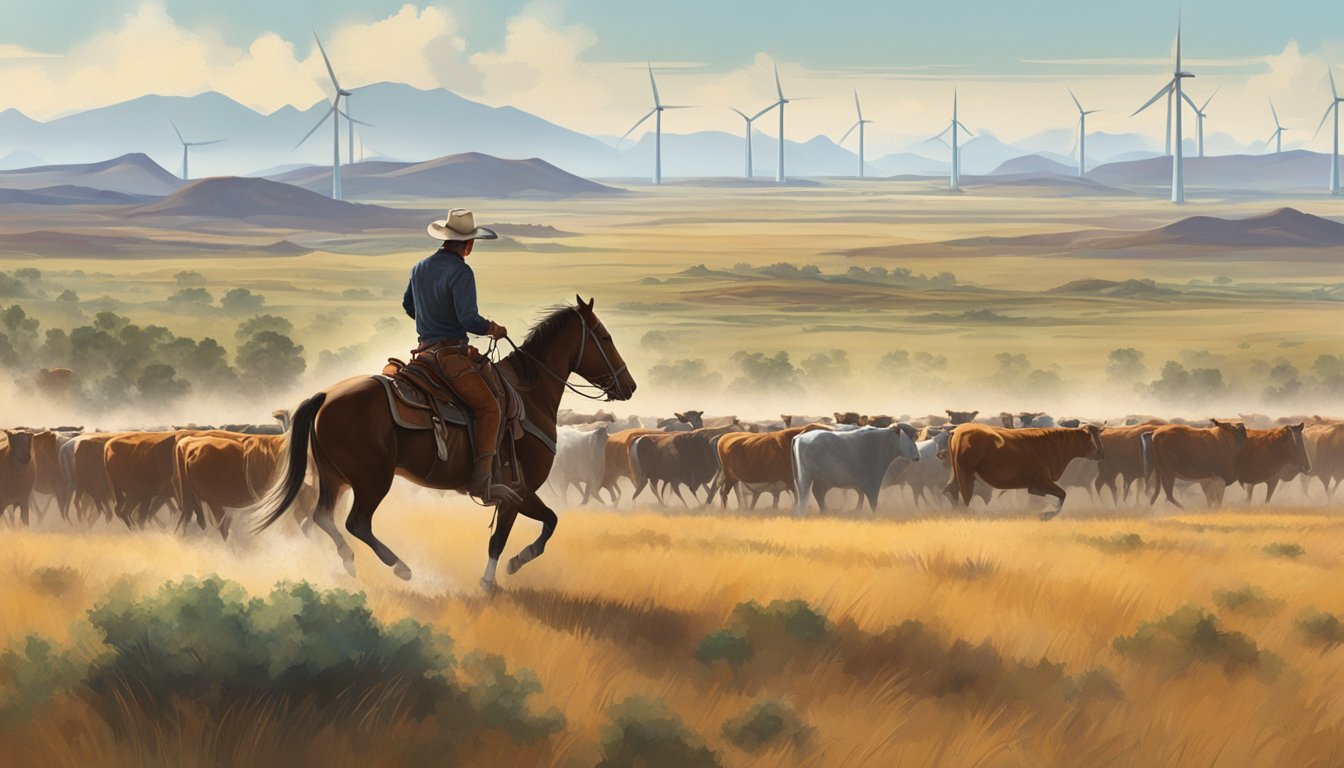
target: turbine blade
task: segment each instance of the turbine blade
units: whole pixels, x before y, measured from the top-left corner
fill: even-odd
[[[1198,114],[1202,113],[1200,109],[1195,103],[1188,93],[1182,90],[1182,99]]]
[[[975,136],[975,134],[967,127],[959,121],[955,123],[970,136]]]
[[[1270,136],[1266,139],[1264,143],[1268,144],[1274,140],[1280,133],[1280,129],[1276,129],[1275,131],[1271,132]]]
[[[1313,141],[1320,132],[1331,113],[1331,110],[1338,108],[1339,101],[1334,101],[1326,110],[1318,127],[1312,137]]]
[[[653,72],[651,67],[651,63],[648,63],[648,71],[651,84],[655,107],[661,106],[660,98]]]
[[[749,117],[743,112],[733,107],[729,107],[732,111],[736,113],[749,123],[754,119]]]
[[[1086,114],[1083,109],[1079,101],[1076,96],[1069,87],[1068,91],[1079,112],[1082,114]]]
[[[184,144],[186,143],[177,127],[174,122],[170,118],[170,124],[173,128],[179,140],[179,142]]]
[[[944,136],[951,131],[951,125],[950,125],[938,134],[930,138],[924,141],[941,141],[943,136]]]
[[[1105,110],[1096,109],[1098,110],[1091,110],[1085,111],[1081,114],[1083,115],[1087,115],[1094,114]]]
[[[314,37],[332,82],[338,93],[342,90],[333,68],[322,44],[314,30]]]
[[[1276,127],[1276,128],[1280,128],[1280,122],[1276,111],[1271,99],[1270,98],[1269,103]]]
[[[699,108],[695,105],[665,105],[660,108],[664,110],[675,109],[680,109]]]
[[[1337,101],[1339,98],[1338,93],[1333,75],[1333,71],[1329,68],[1328,70],[1329,79],[1331,87],[1332,95]]]
[[[216,144],[221,143],[227,140],[223,139],[218,140],[213,140],[194,142],[187,143],[191,146],[202,146]]]
[[[368,127],[376,127],[371,124],[360,120],[354,119],[350,116],[345,111],[341,111],[340,115],[348,121],[357,125]]]
[[[774,75],[777,88],[777,94],[780,102],[784,102],[785,100],[782,89],[778,72],[777,63],[774,66]]]
[[[1214,89],[1214,91],[1199,109],[1198,111],[1202,113],[1216,95],[1221,86]]]
[[[863,119],[859,97],[855,87],[854,92],[855,103],[857,116],[859,121],[863,123]]]
[[[771,104],[752,116],[751,120],[753,121],[769,112],[779,106],[780,103],[778,101]]]
[[[1174,80],[1169,82],[1160,90],[1147,102],[1130,115],[1132,117],[1142,112],[1168,94],[1173,88]]]
[[[860,123],[857,122],[851,126],[836,143],[841,145],[845,140],[855,129],[859,127]]]
[[[637,122],[620,137],[620,141],[624,139],[650,117],[654,115],[659,110],[656,108],[652,109],[641,118]]]
[[[300,146],[324,124],[328,118],[330,118],[335,111],[336,113],[336,108],[333,104],[329,109],[313,128],[295,145],[294,149],[296,149]]]

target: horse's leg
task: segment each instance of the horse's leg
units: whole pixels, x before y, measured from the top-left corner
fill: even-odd
[[[557,515],[533,492],[525,495],[523,504],[518,508],[518,512],[529,518],[542,522],[542,531],[536,540],[523,549],[508,562],[507,571],[511,576],[523,566],[544,553],[546,543],[552,536],[558,523]]]
[[[517,505],[505,503],[497,506],[495,528],[489,540],[488,547],[488,559],[485,571],[480,581],[482,588],[489,592],[496,588],[496,572],[499,559],[507,542],[510,533],[517,516]]]
[[[352,534],[367,544],[384,564],[392,567],[395,575],[404,580],[409,580],[412,575],[411,569],[388,547],[373,534],[371,522],[374,513],[391,487],[393,474],[389,472],[384,476],[363,476],[352,482],[352,487],[354,498],[351,510],[346,519],[345,527]]]

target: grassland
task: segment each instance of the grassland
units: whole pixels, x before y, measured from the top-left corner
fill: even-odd
[[[531,748],[488,737],[467,752],[467,765],[591,765],[599,762],[608,706],[636,693],[662,700],[729,765],[889,766],[1322,766],[1339,764],[1344,737],[1343,652],[1326,616],[1344,612],[1338,569],[1344,549],[1338,510],[1268,508],[1182,515],[1081,511],[1050,523],[993,515],[912,520],[568,510],[547,553],[487,598],[475,585],[484,560],[486,516],[463,503],[403,490],[390,498],[377,519],[381,534],[417,570],[415,582],[400,583],[362,547],[357,548],[359,579],[345,576],[328,542],[283,529],[225,544],[154,532],[10,530],[0,568],[0,641],[12,647],[31,631],[94,655],[98,640],[81,627],[83,613],[113,589],[144,595],[185,574],[219,574],[263,595],[277,582],[306,579],[321,587],[363,590],[380,619],[414,618],[452,634],[458,654],[479,649],[503,655],[511,668],[532,668],[544,687],[537,704],[560,709],[566,730]],[[117,740],[79,701],[62,699],[0,737],[7,765],[163,765],[134,738]],[[814,649],[749,633],[757,657],[741,665],[696,659],[703,637],[734,624],[740,603],[802,600],[827,618],[827,641]],[[748,752],[726,741],[723,724],[762,700],[786,701],[810,729],[806,738]],[[383,753],[343,733],[329,733],[312,751],[313,762],[351,764]],[[175,765],[209,765],[213,723],[201,723],[179,742]],[[1193,603],[1207,611],[1201,622],[1164,633],[1159,622]],[[1116,638],[1158,633],[1135,651]],[[525,544],[534,531],[520,524],[509,550]],[[74,574],[55,586],[49,574],[64,567]]]

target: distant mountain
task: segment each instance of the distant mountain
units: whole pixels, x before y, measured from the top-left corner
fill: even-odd
[[[157,199],[156,195],[138,195],[71,185],[60,185],[29,190],[0,188],[0,205],[75,205],[82,204],[125,205],[145,203]]]
[[[137,259],[161,257],[178,259],[204,253],[214,254],[218,253],[275,256],[293,256],[306,254],[312,250],[286,240],[264,243],[237,243],[203,242],[199,239],[190,240],[160,239],[105,233],[98,233],[94,247],[87,231],[68,232],[42,230],[0,235],[0,253],[21,254],[44,257],[69,256],[84,258],[132,258]]]
[[[1186,185],[1248,189],[1301,189],[1319,185],[1325,188],[1329,174],[1329,155],[1302,150],[1292,150],[1276,154],[1185,157],[1184,164]],[[1108,185],[1162,185],[1170,183],[1172,159],[1164,156],[1133,161],[1105,164],[1089,170],[1087,177]]]
[[[364,162],[342,168],[342,188],[345,195],[369,199],[412,198],[430,198],[441,201],[456,198],[557,198],[615,193],[619,190],[570,174],[540,159],[506,160],[479,153],[465,153],[420,163]],[[317,193],[331,190],[331,168],[310,166],[269,177],[274,181],[291,184]]]
[[[743,134],[718,131],[704,131],[688,134],[664,133],[662,137],[662,166],[665,179],[684,177],[724,177],[743,176],[745,172],[745,138]],[[804,142],[785,140],[785,170],[790,177],[831,176],[853,176],[858,162],[855,153],[837,145],[827,136],[816,136]],[[619,154],[620,178],[648,178],[652,176],[654,164],[655,138],[650,132],[633,144],[624,144]],[[774,135],[755,131],[752,141],[754,175],[766,179],[774,177],[778,163],[778,141]],[[883,173],[876,164],[868,163],[868,172],[876,175]]]
[[[949,171],[949,164],[947,159],[938,160],[916,153],[907,151],[888,154],[868,163],[876,167],[882,174],[890,176],[914,175],[921,176],[946,176]]]
[[[1034,174],[1049,174],[1066,175],[1077,172],[1075,168],[1038,154],[1033,154],[1016,157],[1006,161],[989,173],[990,176],[1005,175]]]
[[[296,186],[263,179],[240,177],[218,177],[192,182],[162,200],[126,211],[130,217],[185,217],[246,220],[258,226],[348,232],[371,228],[404,226],[425,220],[425,213],[340,201]]]
[[[979,176],[967,175],[961,177],[962,187],[971,190],[999,191],[1035,197],[1063,197],[1132,195],[1136,193],[1099,183],[1092,179],[1077,176],[1075,172],[1059,173],[1045,172],[1005,174]]]
[[[1146,136],[1135,133],[1119,134],[1088,130],[1086,145],[1089,166],[1128,159],[1153,156],[1160,153],[1161,145],[1153,145]],[[1076,152],[1077,132],[1076,127],[1048,129],[1015,142],[1017,146],[1028,152],[1052,156],[1056,159],[1071,157],[1071,162],[1076,165]]]
[[[49,163],[33,153],[22,148],[12,151],[0,158],[0,170],[4,170],[26,168],[44,165],[48,165]]]
[[[0,171],[0,188],[15,190],[30,190],[68,185],[138,195],[164,196],[181,187],[182,181],[142,153],[132,153],[108,160],[84,164],[54,165],[4,171]]]

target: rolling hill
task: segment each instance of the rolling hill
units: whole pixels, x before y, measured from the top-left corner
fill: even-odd
[[[618,189],[593,182],[566,172],[540,159],[507,160],[480,153],[464,153],[420,163],[369,161],[342,168],[342,184],[345,195],[367,198],[424,198],[436,202],[457,198],[557,198],[618,193]],[[311,166],[271,176],[271,180],[322,193],[331,189],[331,168]]]
[[[1186,185],[1235,189],[1300,189],[1318,185],[1326,187],[1329,171],[1329,155],[1302,150],[1256,155],[1229,155],[1185,158],[1184,165]],[[1171,158],[1163,156],[1130,161],[1110,163],[1091,169],[1086,177],[1111,186],[1169,185],[1171,178]]]
[[[182,181],[142,153],[131,153],[108,160],[90,163],[41,166],[0,172],[0,188],[15,190],[33,190],[52,187],[73,186],[137,195],[162,196],[170,194],[182,185]]]
[[[192,217],[214,219],[246,220],[252,225],[343,232],[389,227],[403,227],[426,219],[427,213],[340,201],[296,186],[263,179],[239,177],[218,177],[193,182],[159,201],[129,209],[127,215],[133,217]]]

